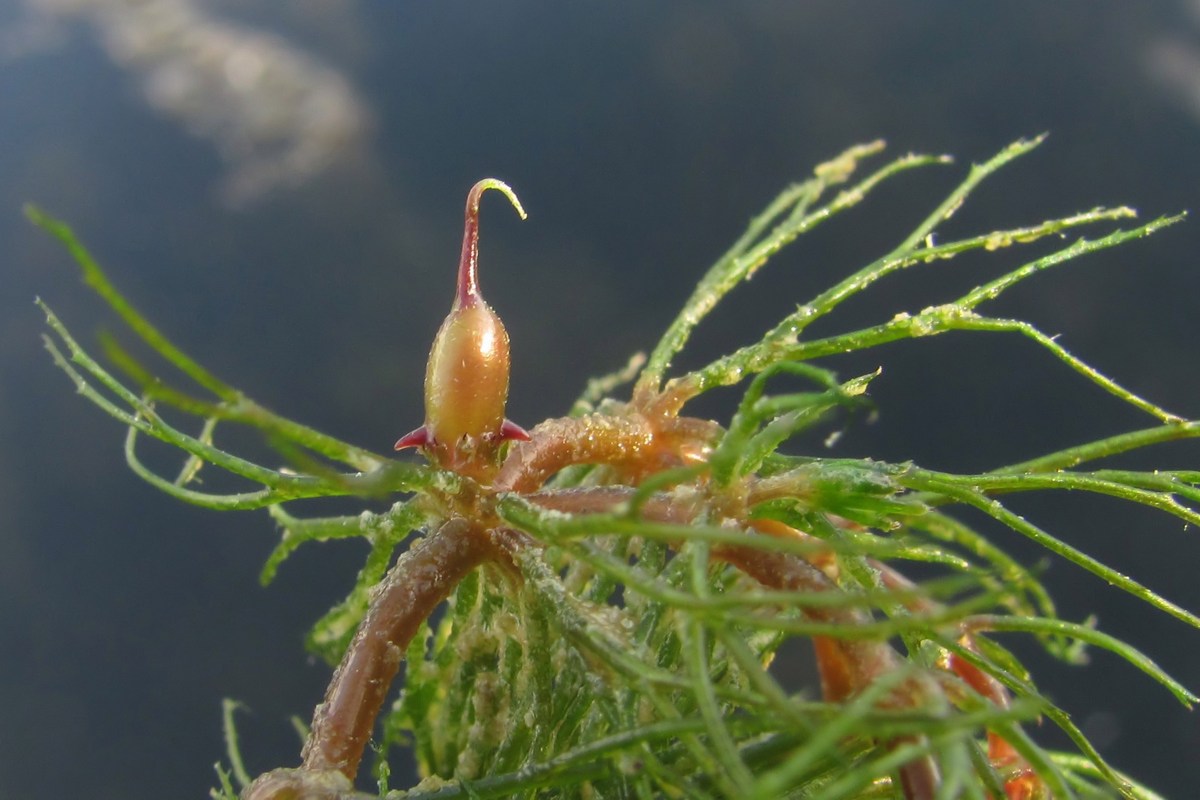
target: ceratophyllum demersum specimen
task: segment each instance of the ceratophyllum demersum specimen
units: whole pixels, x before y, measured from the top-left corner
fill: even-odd
[[[858,205],[879,183],[950,159],[907,154],[854,181],[862,162],[883,150],[879,142],[852,148],[781,193],[707,273],[651,353],[591,382],[568,415],[523,428],[507,418],[509,335],[481,294],[478,239],[480,199],[493,188],[525,216],[514,192],[498,179],[481,180],[470,192],[453,306],[434,341],[425,378],[425,421],[395,445],[424,455],[389,457],[342,441],[267,410],[188,357],[126,302],[66,226],[31,208],[32,219],[67,244],[92,285],[142,341],[201,390],[173,387],[109,338],[104,344],[122,379],[89,356],[48,308],[48,347],[82,394],[128,426],[126,461],[145,480],[183,500],[218,509],[267,508],[284,533],[262,574],[266,583],[289,554],[305,542],[362,536],[371,551],[350,595],[314,626],[308,646],[338,666],[305,734],[300,766],[247,775],[228,718],[230,766],[213,796],[266,800],[370,797],[354,784],[369,752],[379,795],[389,794],[388,749],[411,746],[424,777],[404,798],[462,797],[1025,798],[1153,794],[1109,766],[1065,712],[1042,695],[1018,659],[994,640],[997,633],[1018,632],[1061,659],[1081,662],[1085,646],[1112,650],[1189,705],[1197,698],[1141,653],[1086,622],[1062,620],[1038,574],[950,511],[965,508],[1189,625],[1198,617],[1009,509],[1001,498],[1021,491],[1073,490],[1117,497],[1200,524],[1200,471],[1091,468],[1094,461],[1200,433],[1200,423],[1162,409],[1102,375],[1029,322],[984,314],[980,308],[1023,279],[1169,226],[1182,214],[1120,229],[1131,208],[1105,208],[960,238],[937,235],[978,183],[1040,142],[1018,141],[978,165],[891,250],[798,306],[755,341],[682,375],[669,370],[693,331],[720,300],[793,240]],[[838,432],[861,422],[876,371],[844,380],[816,362],[895,341],[955,331],[1013,332],[1153,420],[1151,424],[979,474],[954,474],[904,462],[832,456]],[[1007,254],[1049,246],[966,293],[895,313],[871,326],[811,336],[808,327],[882,279],[974,251]],[[772,661],[783,643],[811,639],[820,685],[812,691],[784,689]],[[260,429],[288,464],[282,469],[255,463],[219,447],[216,434],[231,424]],[[306,518],[292,514],[299,500],[336,495],[392,500],[391,508],[344,517]],[[710,389],[744,385],[743,395],[725,424],[685,413],[690,402]],[[161,476],[138,458],[138,443],[148,435],[188,453],[178,476]],[[251,483],[245,491],[216,495],[193,483],[202,467],[222,469]],[[1061,727],[1075,752],[1046,750],[1025,729],[1038,719]],[[194,435],[169,420],[180,416],[197,418]],[[1085,226],[1109,226],[1091,239],[1074,233]],[[403,665],[402,688],[386,707]]]

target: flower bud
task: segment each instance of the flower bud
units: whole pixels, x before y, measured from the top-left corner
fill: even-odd
[[[488,458],[503,439],[528,438],[528,433],[504,418],[510,371],[508,335],[500,319],[483,298],[478,284],[478,217],[480,197],[487,189],[493,188],[505,193],[523,219],[525,213],[515,195],[507,185],[495,179],[484,179],[472,188],[467,198],[463,244],[454,303],[435,338],[428,361],[425,382],[425,425],[398,440],[395,448],[422,447],[443,467],[457,468],[478,458]]]
[[[425,385],[426,428],[434,441],[448,445],[456,444],[464,437],[478,438],[498,434],[503,423],[510,371],[508,335],[500,319],[480,296],[468,302],[455,305],[443,323],[435,339],[428,361]]]

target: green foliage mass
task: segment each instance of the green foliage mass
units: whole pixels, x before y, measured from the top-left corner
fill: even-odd
[[[1095,371],[1026,321],[989,316],[979,309],[1026,277],[1171,226],[1181,215],[1116,229],[1136,214],[1129,208],[1103,209],[941,242],[937,230],[987,176],[1039,144],[1020,140],[978,166],[892,250],[797,307],[754,342],[687,373],[668,372],[693,330],[719,301],[791,241],[859,204],[878,184],[950,159],[905,155],[851,182],[882,142],[852,148],[779,195],[707,273],[657,346],[622,371],[593,381],[570,414],[607,413],[616,390],[635,380],[635,391],[696,393],[745,382],[741,403],[705,463],[652,476],[619,508],[598,513],[553,511],[514,492],[496,499],[495,514],[542,545],[521,551],[513,571],[486,565],[461,583],[444,613],[411,642],[400,696],[382,721],[375,767],[379,794],[395,798],[572,797],[855,798],[899,796],[896,768],[920,754],[932,755],[941,769],[943,797],[1001,797],[1006,776],[987,759],[985,731],[993,731],[1014,746],[1054,797],[1155,796],[1109,767],[1070,719],[1041,693],[1022,664],[987,632],[1027,633],[1058,658],[1079,662],[1085,645],[1112,650],[1189,705],[1198,699],[1135,649],[1082,622],[1060,619],[1042,578],[954,515],[955,508],[971,508],[1192,627],[1200,618],[1011,511],[1000,498],[1021,491],[1070,490],[1110,495],[1200,524],[1200,471],[1090,469],[1092,461],[1200,433],[1200,423],[1165,411]],[[89,284],[141,340],[195,385],[194,390],[169,385],[109,338],[102,343],[115,370],[90,357],[47,306],[47,347],[80,393],[128,428],[126,459],[139,475],[180,500],[222,510],[267,508],[283,533],[262,573],[267,584],[290,553],[307,542],[363,536],[372,546],[352,593],[312,628],[310,649],[336,664],[405,537],[427,530],[434,517],[425,498],[473,490],[461,476],[371,453],[270,412],[195,363],[127,303],[65,225],[32,208],[29,216],[69,248]],[[1026,336],[1073,371],[1152,418],[1146,427],[976,475],[946,474],[914,464],[781,453],[797,435],[864,408],[873,373],[844,380],[812,362],[818,358],[951,331],[1008,332]],[[1009,252],[1048,242],[1051,247],[959,297],[942,298],[866,327],[810,339],[808,326],[892,273],[975,251]],[[778,648],[792,636],[899,643],[898,667],[842,704],[786,691],[769,668]],[[812,538],[752,537],[717,518],[682,524],[647,519],[640,508],[654,496],[681,497],[701,486],[733,487],[750,478],[773,492],[749,510],[750,519],[782,521]],[[749,544],[768,552],[810,558],[835,553],[839,592],[771,591],[712,555],[718,546]],[[218,430],[230,425],[255,427],[288,459],[288,469],[263,467],[217,445]],[[335,518],[302,518],[295,510],[305,498],[342,495],[395,498],[390,511]],[[1013,698],[1008,708],[991,704],[942,666],[952,653],[1003,684]],[[158,475],[139,460],[137,446],[147,436],[188,454],[177,476]],[[943,690],[915,708],[893,708],[880,701],[915,675],[930,676]],[[389,787],[388,753],[411,746],[426,779],[402,792]],[[1048,752],[1021,727],[1043,717],[1063,729],[1078,752]],[[612,482],[606,469],[581,465],[559,472],[548,488],[597,487]],[[244,478],[246,491],[213,495],[193,485],[202,466]],[[882,579],[884,566],[900,569],[917,561],[926,580],[899,587]],[[233,796],[235,782],[246,780],[231,732],[231,769],[214,795]],[[807,390],[770,393],[783,380]],[[195,423],[169,423],[160,407]],[[1102,232],[1087,239],[1075,231],[1098,226]],[[974,634],[977,648],[963,647],[963,632]],[[812,612],[830,608],[854,612],[839,616]]]

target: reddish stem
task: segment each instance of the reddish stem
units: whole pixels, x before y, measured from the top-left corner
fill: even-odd
[[[1048,795],[1048,789],[1042,779],[1019,752],[1006,739],[990,729],[987,734],[989,760],[995,768],[1005,774],[1005,792],[1008,800],[1027,800]],[[1011,705],[1011,697],[1006,687],[995,678],[956,653],[950,652],[947,657],[945,666],[979,694],[998,708],[1005,709]],[[908,590],[915,588],[914,583],[891,567],[882,563],[872,562],[874,567],[879,570],[884,586],[891,589]],[[912,600],[906,604],[912,611],[937,612],[941,606],[935,600]],[[958,641],[966,649],[974,653],[979,652],[973,633],[965,631]]]
[[[840,700],[867,687],[886,674],[900,667],[900,657],[886,642],[814,637],[824,690],[828,700]],[[778,590],[825,592],[838,590],[835,584],[819,569],[797,556],[766,551],[749,546],[723,545],[714,550],[714,555],[733,564],[765,586]],[[932,800],[940,784],[940,774],[935,758],[923,754],[900,767],[900,781],[907,800]],[[904,684],[885,701],[884,705],[899,708],[917,708],[924,704],[935,687],[918,675]],[[869,617],[863,609],[814,607],[806,610],[805,614],[814,620],[856,625],[869,621]],[[894,747],[918,739],[914,737],[888,743]]]
[[[335,770],[354,780],[366,745],[407,646],[423,622],[469,572],[496,553],[486,536],[474,524],[457,517],[415,544],[403,554],[372,593],[370,607],[330,683],[324,700],[315,710],[311,731],[302,754],[304,770]]]
[[[869,685],[881,676],[898,668],[901,662],[898,654],[887,643],[865,639],[849,640],[813,637],[829,641],[828,646],[818,649],[838,653],[835,660],[822,663],[822,682],[830,687],[825,696],[832,701],[842,701],[848,695]],[[713,551],[715,556],[729,562],[768,588],[801,592],[836,592],[841,591],[824,572],[798,556],[768,551],[747,545],[723,545]],[[859,627],[871,622],[870,614],[862,608],[816,606],[805,609],[805,615],[813,620]]]

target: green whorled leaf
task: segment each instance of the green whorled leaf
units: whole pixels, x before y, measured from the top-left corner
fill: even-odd
[[[725,484],[744,473],[739,467],[746,445],[765,419],[769,418],[769,413],[760,410],[759,404],[763,397],[767,381],[776,374],[785,373],[805,377],[832,392],[838,388],[836,378],[832,372],[801,363],[784,363],[768,369],[751,381],[721,442],[708,459],[717,483]],[[811,405],[816,406],[824,395],[803,395]]]
[[[904,480],[911,488],[942,495],[976,508],[1056,554],[1091,572],[1111,584],[1194,627],[1200,628],[1200,617],[1161,596],[1137,581],[1102,563],[1012,512],[997,500],[988,497],[985,492],[958,481],[941,479],[936,474],[913,470],[905,475]]]
[[[1163,685],[1182,703],[1189,708],[1200,700],[1197,696],[1167,674],[1145,655],[1131,646],[1086,624],[1082,625],[1057,619],[1050,619],[987,615],[971,620],[972,628],[989,631],[1051,632],[1077,639],[1113,652]]]
[[[1108,776],[1104,771],[1098,768],[1094,762],[1077,754],[1051,751],[1048,756],[1083,797],[1087,792],[1102,793],[1109,787]],[[1162,796],[1123,773],[1115,772],[1125,796],[1133,800],[1166,800]]]
[[[656,391],[671,360],[683,347],[695,327],[717,304],[725,294],[750,277],[772,256],[794,239],[840,212],[857,204],[879,183],[905,170],[948,161],[943,157],[906,155],[878,170],[855,186],[838,194],[832,201],[814,211],[809,209],[828,188],[846,182],[857,168],[859,161],[883,150],[883,141],[852,147],[815,170],[813,179],[785,190],[765,211],[753,220],[747,230],[704,276],[678,316],[655,347],[639,377],[636,391]]]
[[[225,403],[223,410],[227,417],[261,428],[335,460],[341,461],[362,470],[375,469],[382,460],[374,454],[341,441],[303,425],[274,414],[250,400],[241,392],[222,381],[180,349],[143,316],[114,286],[99,263],[78,239],[68,225],[30,204],[25,206],[25,213],[29,219],[64,245],[80,267],[84,280],[134,333],[139,338],[168,363]]]

